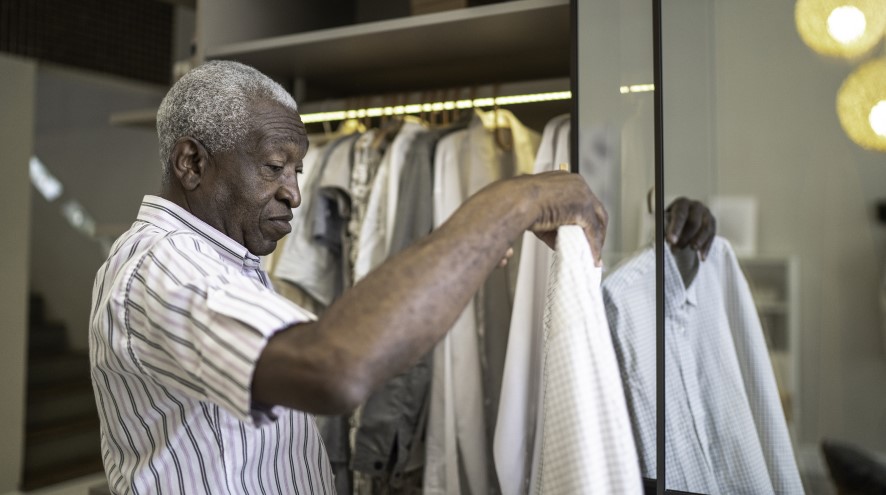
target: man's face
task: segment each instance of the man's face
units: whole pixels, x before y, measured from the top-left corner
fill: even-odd
[[[210,195],[208,202],[215,211],[207,212],[209,223],[245,247],[254,255],[267,255],[275,249],[277,241],[290,232],[291,209],[299,206],[301,199],[297,177],[302,171],[302,162],[308,147],[306,132],[298,113],[275,102],[264,101],[251,105],[251,130],[241,144],[231,151],[212,155],[213,166],[204,179],[206,190]]]

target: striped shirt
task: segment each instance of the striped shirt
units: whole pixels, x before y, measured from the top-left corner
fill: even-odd
[[[108,260],[99,268],[94,285],[90,330],[91,375],[101,422],[102,461],[113,493],[152,494],[264,494],[269,493],[320,494],[335,493],[328,457],[311,415],[280,407],[264,407],[251,401],[250,384],[257,360],[271,334],[293,324],[313,319],[313,315],[275,293],[257,258],[247,249],[171,202],[146,195],[134,225],[114,243]]]

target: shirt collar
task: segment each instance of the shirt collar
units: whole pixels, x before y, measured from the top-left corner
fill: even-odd
[[[670,246],[665,246],[665,305],[667,310],[674,314],[682,309],[684,305],[688,304],[692,306],[697,306],[697,294],[696,288],[701,268],[700,266],[698,273],[688,287],[685,286],[676,261],[672,252]]]
[[[241,265],[245,268],[258,268],[260,264],[260,259],[245,247],[174,203],[158,196],[146,195],[143,199],[138,215],[138,219],[155,225],[169,231],[187,230],[193,232],[202,237],[223,257]]]

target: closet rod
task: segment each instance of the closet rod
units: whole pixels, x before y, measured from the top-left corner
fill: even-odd
[[[448,110],[511,105],[529,103],[568,100],[572,98],[571,91],[550,92],[456,100],[431,102],[401,105],[365,108],[335,111],[302,114],[301,118],[304,123],[313,123],[337,121],[359,118],[403,115]]]

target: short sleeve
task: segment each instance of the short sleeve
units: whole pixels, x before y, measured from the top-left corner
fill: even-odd
[[[124,298],[126,332],[128,337],[130,357],[144,374],[160,384],[195,399],[218,404],[244,422],[258,424],[274,417],[272,410],[256,407],[251,401],[251,383],[257,361],[269,338],[278,331],[295,324],[315,319],[314,315],[292,303],[225,261],[199,237],[188,235],[167,236],[146,252],[129,276]]]

